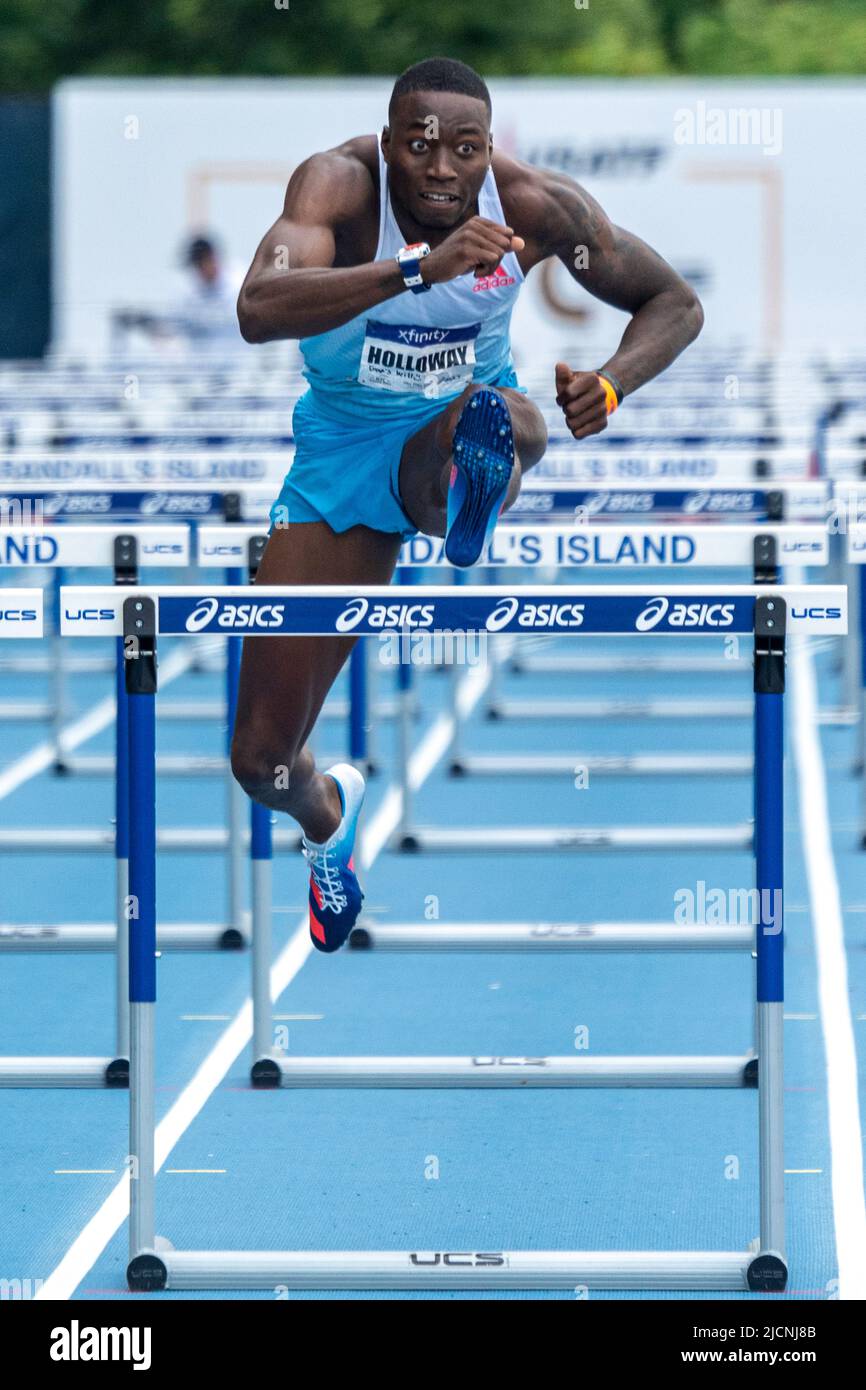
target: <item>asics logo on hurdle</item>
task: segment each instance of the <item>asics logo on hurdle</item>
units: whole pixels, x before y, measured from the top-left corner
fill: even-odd
[[[416,627],[430,627],[433,623],[434,609],[432,604],[375,604],[371,606],[367,598],[359,597],[351,602],[336,619],[335,628],[341,632],[350,631],[356,627],[365,619],[371,628],[387,629],[391,630]]]
[[[662,595],[653,599],[647,607],[637,617],[635,626],[638,631],[648,631],[656,627],[666,618],[669,627],[686,628],[697,628],[728,627],[733,621],[734,611],[732,605],[716,604],[675,604],[671,609],[670,600]]]
[[[203,631],[212,624],[222,629],[236,630],[263,629],[279,627],[283,620],[284,610],[282,605],[247,603],[222,605],[217,597],[207,597],[197,604],[186,620],[185,630],[193,633]]]

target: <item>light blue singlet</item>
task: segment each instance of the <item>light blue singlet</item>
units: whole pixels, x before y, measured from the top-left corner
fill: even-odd
[[[399,464],[406,439],[433,418],[473,380],[500,386],[518,386],[510,350],[510,316],[524,277],[514,253],[508,252],[494,275],[478,280],[471,272],[419,295],[407,290],[338,328],[300,341],[308,387],[292,414],[296,448],[293,464],[270,516],[275,525],[324,520],[338,533],[358,524],[410,537],[416,529],[401,507],[398,486]],[[394,216],[388,192],[387,166],[379,149],[380,223],[376,260],[392,259],[405,243]],[[478,195],[478,214],[499,223],[506,222],[491,168]]]

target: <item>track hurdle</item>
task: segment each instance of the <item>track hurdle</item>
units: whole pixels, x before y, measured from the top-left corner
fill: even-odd
[[[128,1061],[126,1056],[70,1056],[17,1057],[13,1056],[0,1057],[0,1087],[58,1087],[126,1086],[128,1077]],[[12,638],[40,638],[43,634],[43,592],[39,589],[17,589],[0,587],[0,640]],[[128,995],[128,985],[125,980],[125,990]]]
[[[115,915],[112,923],[0,923],[0,952],[114,952],[115,964],[115,1058],[84,1067],[54,1058],[11,1059],[2,1069],[1,1083],[8,1086],[122,1085],[126,1083],[129,1021],[128,1006],[128,859],[129,855],[127,694],[125,684],[122,639],[117,639],[114,661],[116,699],[114,773],[114,828],[60,827],[53,829],[8,828],[0,832],[0,851],[37,853],[104,850],[113,852],[115,863]],[[145,568],[186,568],[190,562],[189,526],[179,523],[160,525],[133,524],[122,528],[108,524],[82,526],[76,524],[9,528],[6,553],[18,555],[18,562],[60,567],[102,567],[114,570],[113,605],[120,602],[119,595]],[[230,914],[228,923],[192,922],[165,923],[159,931],[159,949],[178,951],[241,949],[248,938],[242,913],[245,864],[240,834],[233,845],[230,830],[221,834],[229,855]],[[171,837],[172,847],[181,850],[195,847],[195,837],[182,832]],[[221,771],[233,802],[238,799],[224,759]]]
[[[547,488],[531,475],[524,482],[522,492],[503,520],[534,526],[544,521],[646,525],[664,522],[683,525],[703,525],[788,522],[823,523],[827,517],[829,486],[827,480],[757,482],[752,478],[715,482],[661,479],[620,479],[607,486],[589,487],[552,479]],[[595,656],[585,654],[527,655],[523,642],[508,658],[507,669],[513,673],[561,674],[658,673],[683,670],[683,658],[664,654]],[[739,674],[747,663],[718,656],[696,656],[689,659],[688,673]]]
[[[764,905],[783,889],[783,718],[786,636],[845,632],[846,590],[834,587],[783,586],[769,593],[757,586],[705,587],[594,587],[567,585],[523,590],[465,587],[261,589],[257,634],[375,634],[395,604],[397,621],[433,631],[532,631],[541,605],[558,602],[571,608],[563,631],[574,636],[603,632],[640,637],[647,607],[662,596],[668,603],[656,626],[676,636],[705,630],[711,619],[732,634],[754,637],[755,662],[757,882],[762,910],[755,937],[758,1034],[755,1056],[696,1058],[297,1058],[272,1060],[280,1084],[291,1086],[758,1086],[761,1226],[756,1241],[742,1251],[492,1251],[481,1256],[435,1251],[181,1251],[156,1237],[154,1135],[154,1039],[156,932],[155,883],[156,842],[155,781],[156,655],[159,635],[189,632],[189,618],[208,602],[208,624],[236,627],[242,590],[136,591],[110,619],[79,617],[63,626],[66,635],[100,632],[125,639],[130,710],[130,888],[138,907],[131,924],[130,1150],[139,1161],[131,1189],[129,1285],[132,1290],[294,1287],[316,1289],[559,1289],[584,1284],[594,1288],[782,1291],[787,1279],[784,1220],[782,1025],[783,995],[783,931]],[[74,613],[99,612],[98,591],[69,591]],[[687,628],[679,620],[692,604],[694,618]],[[261,864],[267,864],[268,845],[260,844]],[[247,612],[246,629],[256,620]]]
[[[665,524],[639,517],[624,525],[609,517],[600,522],[576,526],[574,536],[583,538],[545,547],[551,566],[609,570],[680,569],[751,570],[754,582],[778,583],[780,567],[793,561],[824,567],[828,560],[828,541],[822,525],[746,523],[718,518],[711,521],[686,515]],[[657,720],[706,718],[739,720],[751,717],[750,701],[725,698],[716,700],[647,699],[627,700],[504,700],[499,694],[499,664],[495,660],[485,716],[490,720],[589,719]],[[665,668],[665,657],[646,656],[642,669],[657,672]],[[717,657],[715,670],[743,671],[743,664]],[[559,670],[568,674],[572,658],[560,658]],[[531,563],[531,553],[522,561],[518,550],[514,563]],[[470,771],[469,766],[454,767],[456,775]],[[495,770],[480,764],[471,769],[477,772]],[[506,759],[496,771],[507,772]],[[780,499],[771,494],[774,510]],[[584,663],[592,662],[592,657],[581,657]],[[686,675],[681,657],[679,671]],[[544,669],[543,662],[529,669]]]
[[[118,591],[136,581],[142,568],[187,568],[190,563],[190,536],[188,524],[174,522],[166,524],[134,524],[121,527],[109,524],[0,527],[0,541],[11,564],[52,566],[61,574],[72,567],[112,569]],[[110,770],[116,779],[114,830],[73,826],[32,830],[10,829],[0,832],[0,851],[45,853],[56,851],[114,851],[117,864],[119,904],[125,899],[127,798],[125,792],[128,751],[125,733],[126,703],[122,654],[119,644],[112,664],[116,690],[115,753],[111,760],[79,758],[76,765],[83,772]],[[60,925],[22,924],[0,926],[0,950],[113,950],[120,922],[125,935],[125,920],[119,916],[113,927],[105,924]],[[167,924],[160,935],[160,947],[170,949],[212,949],[218,946],[235,948],[243,944],[237,921],[231,916],[228,924],[183,923]],[[171,846],[179,850],[192,847],[176,834]],[[212,760],[204,758],[194,772],[210,772]],[[121,963],[122,999],[126,996],[126,967]],[[236,865],[233,877],[243,880],[243,867]],[[221,758],[218,768],[227,779],[226,762]],[[169,761],[168,771],[175,771],[174,760]],[[158,767],[163,771],[164,759],[159,758]]]
[[[795,559],[820,567],[827,564],[828,540],[825,528],[814,524],[633,525],[627,528],[603,523],[565,528],[549,525],[527,528],[516,525],[498,528],[482,560],[494,569],[641,570],[751,568],[757,584],[778,582],[780,566]],[[626,849],[751,849],[753,825],[588,828],[560,827],[420,827],[414,823],[408,776],[408,710],[404,710],[398,762],[402,813],[393,843],[406,852],[431,851],[465,852],[501,849],[516,852],[569,848]],[[578,751],[567,755],[474,755],[464,750],[457,698],[452,699],[454,734],[449,756],[451,776],[569,776],[577,763],[601,777],[749,775],[753,758],[746,755],[699,756],[658,754],[617,758],[592,756]],[[513,701],[496,705],[495,716],[539,720],[563,717],[576,722],[584,719],[734,718],[746,720],[753,716],[752,700],[689,701],[680,698],[656,701],[574,700]],[[401,564],[445,566],[442,541],[416,536],[403,547]],[[663,629],[656,622],[662,599],[644,617],[646,632],[658,635]],[[690,659],[680,658],[683,678],[691,671]],[[546,631],[562,633],[556,625]]]
[[[787,498],[788,508],[809,512],[813,524],[775,526],[767,522],[731,523],[720,509],[736,504],[758,506],[761,500],[772,514],[785,510],[786,494],[781,491],[682,495],[683,515],[668,529],[636,521],[628,528],[602,526],[567,558],[566,563],[644,569],[672,566],[720,571],[751,568],[754,583],[778,584],[782,565],[794,559],[823,568],[828,564],[829,539],[823,526],[814,525],[815,516],[827,516],[827,489],[819,483],[803,494],[792,489]],[[512,719],[535,720],[550,712],[553,717],[650,721],[676,719],[744,719],[752,716],[749,700],[562,700],[538,702],[502,699],[499,679],[503,666],[494,653],[486,713],[488,720]],[[595,758],[577,754],[541,759],[541,773],[562,777],[579,761],[592,776],[613,777],[741,775],[752,772],[751,756],[721,755],[689,758],[682,755],[641,755],[626,759]],[[494,755],[465,756],[460,747],[461,730],[455,713],[455,741],[450,770],[452,775],[526,776],[529,760],[521,757]],[[640,672],[678,672],[682,678],[695,673],[743,673],[746,662],[729,656],[684,659],[681,655],[656,654],[642,659]],[[572,674],[601,669],[603,659],[577,655],[538,659],[526,668],[542,674]],[[703,506],[697,521],[690,519],[688,509]],[[618,667],[611,663],[604,671],[627,669],[625,656]],[[664,549],[666,534],[670,550]]]

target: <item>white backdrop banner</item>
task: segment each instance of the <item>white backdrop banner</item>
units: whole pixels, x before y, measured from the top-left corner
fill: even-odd
[[[862,248],[863,184],[851,164],[866,140],[866,90],[851,83],[819,81],[617,81],[576,79],[492,81],[495,143],[522,160],[572,175],[597,197],[614,221],[645,238],[695,284],[708,310],[704,341],[757,347],[847,344],[863,337],[857,309],[866,302],[866,273]],[[187,235],[207,231],[217,236],[234,266],[248,265],[258,240],[279,213],[287,177],[303,158],[357,134],[381,130],[391,83],[385,79],[227,80],[105,80],[65,81],[55,91],[55,344],[64,351],[97,352],[107,347],[109,314],[120,306],[165,307],[179,295],[179,251]],[[624,317],[586,296],[558,263],[532,272],[515,318],[515,353],[519,367],[540,366],[567,344],[576,367],[588,343],[616,344]]]

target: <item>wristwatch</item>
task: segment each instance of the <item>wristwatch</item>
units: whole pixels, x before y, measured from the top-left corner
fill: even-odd
[[[396,260],[401,271],[405,286],[416,294],[428,291],[433,286],[424,282],[420,273],[420,261],[430,254],[431,248],[426,242],[407,244],[396,253]]]

